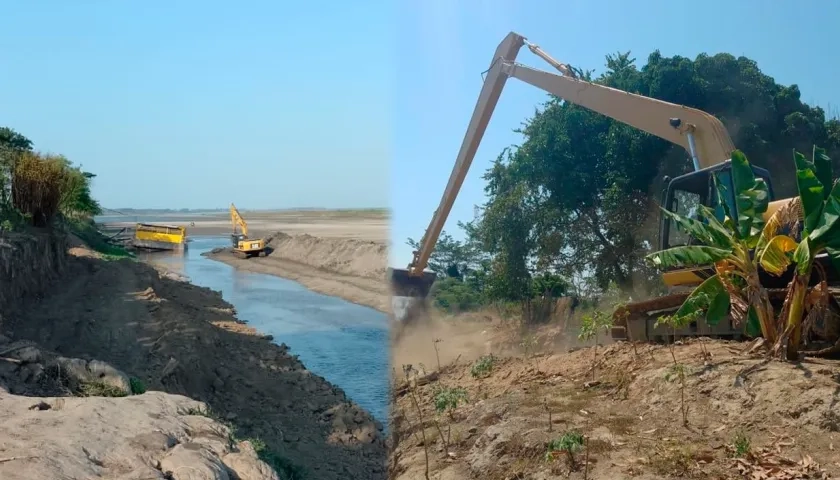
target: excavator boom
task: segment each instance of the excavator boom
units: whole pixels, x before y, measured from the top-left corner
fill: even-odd
[[[240,214],[238,210],[232,202],[230,209],[230,213],[232,225],[235,233],[238,226],[239,227],[241,234],[247,237],[248,233],[248,228],[247,224]]]
[[[717,118],[703,111],[627,92],[578,79],[569,67],[555,60],[537,46],[528,42],[525,37],[511,31],[497,48],[491,63],[453,169],[438,207],[408,268],[392,270],[392,282],[396,296],[426,296],[435,277],[424,271],[482,139],[508,78],[516,78],[569,102],[594,111],[683,147],[690,153],[695,171],[730,160],[734,145],[725,128]],[[515,63],[519,50],[525,45],[562,74],[548,72]]]

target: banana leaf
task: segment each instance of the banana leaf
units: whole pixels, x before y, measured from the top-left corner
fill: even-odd
[[[732,168],[732,175],[736,204],[738,211],[737,230],[741,238],[747,238],[756,235],[763,225],[763,215],[769,204],[769,190],[762,179],[757,179],[745,155],[740,150],[735,150],[732,154],[731,164]]]
[[[792,262],[789,254],[798,248],[797,242],[792,238],[786,235],[777,235],[771,239],[760,253],[759,262],[763,269],[767,272],[773,275],[780,276],[788,269]]]
[[[704,217],[710,223],[705,223],[699,220],[677,214],[666,209],[662,209],[663,215],[673,220],[679,229],[688,234],[695,239],[708,246],[713,246],[721,248],[731,248],[734,242],[734,240],[729,233],[714,217],[713,212],[710,219],[707,212],[708,208],[701,205],[699,209],[701,218]],[[714,219],[715,224],[710,221]]]
[[[693,291],[686,299],[676,314],[677,317],[687,317],[702,309],[706,310],[705,321],[711,326],[715,326],[728,314],[730,307],[730,295],[721,281],[718,275],[713,275],[707,279]]]
[[[711,265],[730,256],[732,250],[719,248],[711,246],[680,246],[657,252],[648,255],[644,258],[654,267],[667,269],[674,268],[680,268]]]

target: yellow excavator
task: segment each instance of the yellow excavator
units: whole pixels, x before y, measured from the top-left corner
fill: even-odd
[[[407,269],[391,269],[391,277],[394,296],[410,298],[408,312],[416,312],[417,306],[425,308],[424,301],[435,279],[434,273],[425,271],[436,243],[484,134],[507,79],[514,78],[541,89],[566,101],[586,108],[685,148],[692,162],[694,171],[672,179],[665,177],[662,207],[683,214],[687,206],[698,203],[716,209],[717,196],[712,194],[714,176],[731,196],[725,199],[733,216],[738,216],[731,174],[731,155],[735,148],[723,124],[715,117],[703,111],[588,82],[577,77],[569,66],[555,60],[539,47],[517,33],[511,32],[499,45],[493,57],[465,136],[440,203]],[[663,279],[670,291],[668,295],[630,304],[617,317],[612,333],[614,339],[662,340],[673,331],[654,326],[658,317],[676,309],[683,303],[691,289],[713,274],[712,265],[707,268],[674,269],[663,273]],[[680,336],[707,335],[722,337],[739,337],[743,330],[727,320],[713,327],[700,320],[675,333]],[[685,244],[689,241],[667,216],[660,216],[659,250]],[[523,45],[557,70],[560,74],[540,70],[514,62]],[[766,213],[767,218],[791,199],[774,200],[772,184],[768,170],[752,166],[755,176],[764,180],[768,186],[771,202]],[[770,290],[771,299],[778,301],[783,298],[785,285],[789,279],[763,275],[762,280]],[[409,313],[405,322],[417,317]],[[823,259],[827,271],[831,264]]]
[[[266,242],[263,238],[252,239],[248,237],[248,228],[247,224],[233,203],[230,204],[230,212],[231,222],[233,226],[233,232],[231,236],[233,247],[232,251],[235,256],[246,259],[255,256],[263,257],[267,255],[266,246]]]

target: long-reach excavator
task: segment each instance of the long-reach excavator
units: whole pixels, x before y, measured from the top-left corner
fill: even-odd
[[[267,256],[266,246],[266,242],[263,238],[254,239],[248,238],[248,226],[233,203],[230,204],[230,212],[231,222],[233,226],[233,232],[231,236],[233,247],[233,254],[238,257],[246,259],[253,256]]]
[[[723,124],[712,115],[696,109],[626,92],[580,79],[569,66],[555,60],[539,47],[517,33],[510,32],[498,47],[491,63],[453,169],[439,205],[408,268],[392,270],[393,293],[398,297],[411,297],[424,303],[436,275],[425,270],[436,243],[484,134],[507,79],[515,78],[541,89],[566,101],[586,108],[685,148],[692,162],[694,171],[672,179],[664,179],[667,186],[663,193],[662,207],[685,215],[688,207],[699,203],[720,211],[713,188],[713,175],[730,195],[725,199],[733,216],[737,216],[737,206],[733,192],[731,172],[731,155],[735,148]],[[691,288],[713,273],[711,265],[707,268],[676,269],[663,273],[663,280],[670,290],[669,295],[628,305],[616,319],[612,334],[614,339],[658,340],[673,332],[654,325],[657,317],[679,307],[687,297]],[[729,320],[712,327],[700,320],[675,333],[680,336],[707,335],[736,338],[744,331]],[[689,243],[689,239],[665,216],[660,216],[659,250]],[[543,71],[514,62],[522,46],[526,46],[535,54],[555,68],[560,74]],[[774,201],[772,184],[768,170],[752,166],[755,176],[764,180],[768,186],[771,202],[766,214],[767,218],[790,199]]]

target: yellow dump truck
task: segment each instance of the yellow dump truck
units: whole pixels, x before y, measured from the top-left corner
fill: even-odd
[[[135,228],[134,237],[132,243],[135,248],[147,250],[164,251],[183,251],[186,247],[186,228],[181,226],[148,224],[138,223]]]

